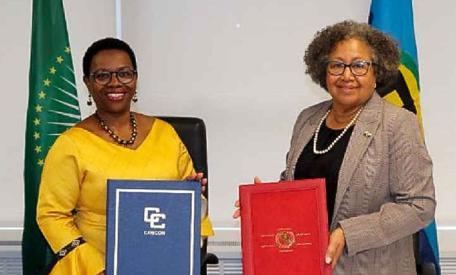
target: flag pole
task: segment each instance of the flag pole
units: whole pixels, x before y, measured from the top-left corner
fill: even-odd
[[[116,38],[121,39],[122,39],[122,0],[116,0],[115,5],[115,13],[116,31]]]

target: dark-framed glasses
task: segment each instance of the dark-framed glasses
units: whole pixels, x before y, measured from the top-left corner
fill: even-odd
[[[375,64],[374,62],[365,60],[354,61],[351,63],[347,64],[343,62],[334,60],[332,61],[328,61],[327,64],[327,70],[329,74],[337,76],[344,74],[346,67],[349,67],[350,70],[353,75],[358,76],[363,76],[367,74],[369,70],[370,67]]]
[[[89,75],[96,83],[101,85],[105,85],[111,82],[114,73],[116,77],[119,82],[123,84],[128,84],[132,82],[136,77],[137,71],[129,68],[125,68],[117,71],[99,70],[94,72]]]

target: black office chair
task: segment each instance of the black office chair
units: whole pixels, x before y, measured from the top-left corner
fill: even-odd
[[[174,128],[185,145],[193,161],[195,171],[199,172],[203,172],[205,177],[209,179],[207,160],[207,153],[206,132],[205,125],[202,119],[191,117],[157,117],[171,124]],[[218,260],[217,256],[211,253],[207,253],[207,239],[205,239],[201,249],[201,275],[207,275],[207,264],[217,264]],[[204,196],[209,200],[208,192],[209,184],[208,184],[204,193]]]

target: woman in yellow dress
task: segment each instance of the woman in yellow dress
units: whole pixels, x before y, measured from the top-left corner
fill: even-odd
[[[83,59],[84,81],[89,91],[89,106],[94,101],[97,108],[96,112],[59,136],[47,155],[42,175],[37,210],[37,222],[54,253],[63,255],[54,266],[50,274],[103,274],[105,268],[106,204],[107,179],[145,179],[178,180],[190,179],[199,180],[205,183],[201,173],[195,173],[191,158],[184,145],[171,125],[157,118],[130,111],[131,101],[136,101],[137,67],[134,53],[127,43],[114,38],[106,38],[95,42],[87,50]],[[201,235],[208,236],[213,234],[210,222],[206,217],[201,224]],[[64,254],[63,250],[72,251]]]

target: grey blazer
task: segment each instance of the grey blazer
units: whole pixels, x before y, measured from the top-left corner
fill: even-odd
[[[416,274],[416,269],[413,249],[412,234],[425,226],[433,219],[436,206],[432,173],[432,163],[420,134],[420,127],[414,114],[387,102],[374,93],[359,116],[349,141],[340,169],[334,208],[334,215],[331,222],[330,230],[340,226],[345,233],[346,243],[345,251],[341,257],[333,274],[376,274],[395,275]],[[331,105],[331,101],[326,101],[303,110],[295,123],[290,149],[287,155],[286,169],[282,174],[282,179],[292,180],[294,177],[295,165],[304,147],[311,139],[320,120]]]

